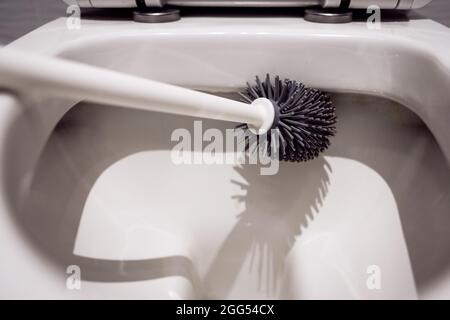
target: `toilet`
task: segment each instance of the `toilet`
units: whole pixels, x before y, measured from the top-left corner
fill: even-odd
[[[232,98],[256,75],[280,75],[329,92],[336,106],[339,122],[330,149],[317,159],[306,163],[283,163],[277,176],[261,176],[257,165],[222,164],[174,165],[170,160],[172,131],[178,128],[193,128],[193,118],[98,105],[85,101],[44,97],[37,92],[23,93],[0,91],[0,180],[0,283],[0,298],[104,299],[411,299],[450,298],[450,239],[448,235],[450,204],[450,29],[426,18],[381,22],[380,29],[368,28],[366,21],[335,24],[309,22],[299,16],[186,16],[175,22],[146,24],[124,19],[82,19],[78,28],[68,28],[68,18],[55,19],[7,46],[15,49],[84,63]],[[232,129],[236,124],[209,120],[203,122],[204,128]]]

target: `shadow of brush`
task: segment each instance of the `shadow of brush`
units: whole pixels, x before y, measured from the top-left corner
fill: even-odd
[[[243,193],[232,197],[237,201],[245,204],[245,210],[237,216],[238,221],[226,238],[220,248],[205,277],[204,284],[210,298],[225,298],[229,295],[237,281],[241,272],[246,272],[255,275],[256,281],[256,290],[268,297],[276,296],[284,271],[284,263],[286,258],[302,231],[319,211],[320,206],[327,193],[331,168],[323,156],[313,161],[302,163],[280,163],[280,168],[277,174],[270,176],[260,175],[260,165],[246,165],[235,168],[245,181],[245,183],[233,180],[231,182],[240,186]],[[247,264],[247,271],[243,267]]]

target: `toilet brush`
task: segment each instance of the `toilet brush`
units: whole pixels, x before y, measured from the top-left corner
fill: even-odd
[[[271,129],[277,129],[279,140],[278,156],[280,160],[293,161],[306,161],[316,157],[330,145],[329,138],[334,135],[336,121],[335,108],[327,95],[316,89],[307,88],[299,82],[291,80],[281,80],[276,76],[273,82],[268,75],[263,82],[257,76],[255,85],[247,84],[246,91],[241,94],[245,102],[236,101],[201,92],[138,77],[114,71],[57,58],[26,53],[11,49],[5,48],[0,51],[0,87],[22,92],[37,92],[43,95],[85,100],[98,103],[168,113],[243,123],[239,127],[256,136],[267,132]],[[268,134],[266,146],[270,155],[271,138]]]

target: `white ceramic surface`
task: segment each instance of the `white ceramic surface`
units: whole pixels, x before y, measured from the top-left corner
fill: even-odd
[[[83,20],[80,30],[67,30],[65,18],[56,20],[11,44],[16,49],[56,56],[182,86],[211,91],[234,91],[257,74],[271,73],[301,80],[309,85],[335,92],[370,94],[384,99],[338,93],[335,98],[340,118],[339,132],[326,156],[306,164],[285,164],[276,176],[259,176],[255,167],[173,165],[169,158],[171,129],[192,126],[193,119],[86,104],[71,108],[80,101],[46,98],[36,94],[1,94],[0,155],[2,164],[0,198],[0,269],[1,297],[68,298],[356,298],[418,298],[444,273],[447,260],[440,246],[420,239],[437,237],[426,233],[429,220],[418,213],[426,214],[445,226],[445,213],[449,207],[449,176],[450,142],[448,93],[450,88],[450,30],[429,20],[383,23],[381,30],[369,30],[364,23],[320,25],[293,18],[191,18],[174,23],[151,25],[122,21]],[[83,279],[81,291],[66,289],[66,267],[71,264],[80,265]],[[381,269],[382,290],[367,288],[368,268],[375,265]],[[432,249],[442,261],[427,265],[418,253]],[[204,125],[223,129],[231,124],[207,121]],[[421,121],[410,112],[385,98],[401,103],[419,116]],[[434,268],[437,275],[426,272]],[[416,248],[415,243],[429,246]]]

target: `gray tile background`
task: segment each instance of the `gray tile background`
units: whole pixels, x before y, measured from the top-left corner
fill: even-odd
[[[67,5],[61,0],[0,0],[0,44],[6,44],[23,35],[37,27],[57,17],[64,16]],[[430,5],[415,12],[419,14],[433,19],[450,27],[450,0],[434,0]]]

